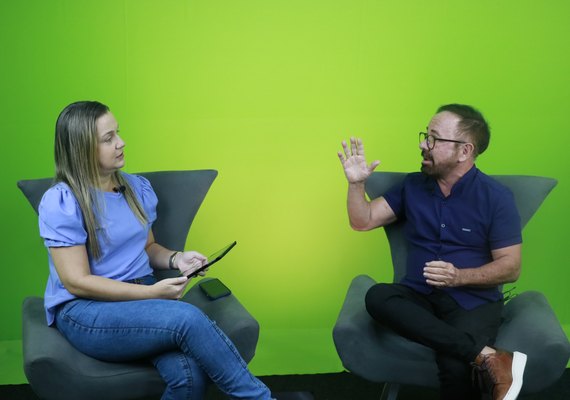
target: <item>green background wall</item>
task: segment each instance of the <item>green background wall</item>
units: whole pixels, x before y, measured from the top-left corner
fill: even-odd
[[[51,176],[53,129],[58,112],[71,101],[95,98],[109,105],[117,118],[126,144],[126,172],[212,168],[220,173],[197,216],[186,246],[208,254],[233,239],[240,242],[232,254],[209,274],[223,279],[261,324],[261,338],[252,367],[256,374],[270,374],[341,371],[342,367],[334,350],[331,331],[350,281],[356,274],[368,274],[379,280],[391,280],[390,256],[383,231],[356,233],[349,228],[345,210],[346,183],[336,155],[341,140],[355,134],[364,138],[369,158],[380,158],[382,171],[418,171],[420,164],[417,136],[438,106],[452,101],[477,105],[492,123],[491,148],[477,162],[486,173],[543,175],[557,178],[560,183],[524,231],[523,272],[515,290],[541,290],[547,295],[566,331],[570,333],[567,240],[570,158],[568,154],[570,75],[568,2],[500,1],[268,0],[196,0],[4,1],[0,3],[1,216],[2,290],[0,294],[0,383],[23,383],[20,358],[21,302],[28,295],[42,295],[47,273],[46,254],[38,237],[36,217],[15,185],[18,179]]]

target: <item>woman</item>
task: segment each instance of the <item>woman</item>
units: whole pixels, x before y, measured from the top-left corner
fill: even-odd
[[[107,107],[101,103],[84,101],[71,104],[62,111],[57,120],[55,143],[56,184],[45,193],[39,207],[40,233],[48,250],[50,273],[45,294],[45,306],[48,324],[53,325],[78,349],[89,356],[105,361],[120,362],[147,358],[153,362],[167,384],[162,399],[202,399],[210,379],[232,398],[255,399],[270,399],[270,390],[247,370],[247,366],[229,339],[196,307],[182,301],[172,301],[180,298],[189,282],[188,275],[207,262],[204,256],[194,251],[180,252],[167,249],[155,242],[151,227],[156,218],[157,197],[146,178],[119,172],[124,165],[124,142],[119,135],[118,123]],[[179,269],[184,276],[157,281],[152,274],[153,269]]]

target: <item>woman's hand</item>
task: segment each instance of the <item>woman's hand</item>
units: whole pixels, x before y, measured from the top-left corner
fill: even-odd
[[[191,275],[195,271],[207,263],[207,257],[197,252],[193,251],[187,251],[185,252],[178,253],[175,259],[176,266],[180,271],[182,275],[187,276]],[[198,274],[204,277],[205,271],[203,271]]]
[[[163,279],[157,282],[153,286],[153,290],[154,288],[156,292],[156,298],[165,299],[170,299],[177,300],[181,298],[184,293],[185,289],[192,278],[180,277],[176,277],[174,278],[169,278]]]

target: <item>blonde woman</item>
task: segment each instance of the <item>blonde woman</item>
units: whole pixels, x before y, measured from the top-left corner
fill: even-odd
[[[200,399],[204,397],[207,383],[211,380],[232,398],[249,399],[270,399],[270,390],[247,370],[247,366],[229,339],[195,306],[179,300],[190,280],[185,278],[207,262],[206,257],[195,251],[177,252],[163,247],[154,241],[152,225],[156,218],[157,198],[150,184],[145,178],[120,172],[125,163],[125,142],[120,138],[118,123],[108,107],[98,102],[84,101],[70,104],[60,114],[56,124],[55,148],[56,182],[43,196],[39,209],[40,233],[48,250],[50,273],[45,293],[45,307],[48,324],[53,325],[78,349],[89,356],[105,361],[121,362],[148,358],[155,365],[167,384],[162,399]],[[178,269],[184,276],[157,281],[153,275],[153,269]]]

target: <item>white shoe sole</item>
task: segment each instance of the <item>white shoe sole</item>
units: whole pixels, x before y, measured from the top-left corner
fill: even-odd
[[[512,382],[511,386],[503,399],[504,400],[516,400],[521,389],[522,388],[524,371],[526,364],[527,359],[527,355],[523,353],[514,351],[513,355],[512,368]]]

